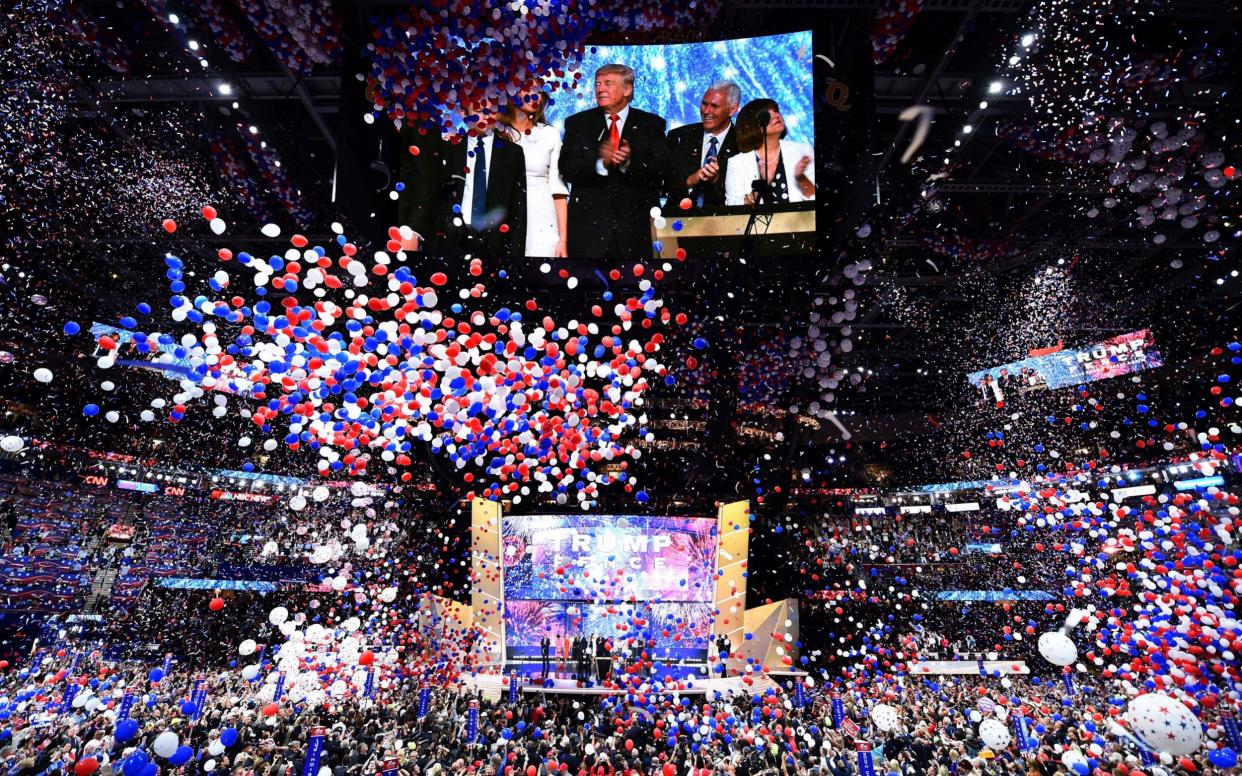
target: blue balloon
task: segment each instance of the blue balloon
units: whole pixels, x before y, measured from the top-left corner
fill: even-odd
[[[153,683],[158,683],[164,678],[165,672],[160,668],[155,668],[150,671],[148,675],[149,681]]]
[[[196,714],[198,710],[197,705],[189,701],[184,701],[180,707],[181,713],[185,716],[190,717]]]
[[[179,767],[189,761],[195,752],[192,747],[182,744],[177,749],[168,759],[169,764],[175,767]]]
[[[70,336],[78,334],[81,330],[79,324],[73,321],[69,321],[65,323],[63,330],[65,334]]]
[[[117,725],[113,735],[118,743],[124,743],[130,740],[137,734],[139,727],[137,721],[130,719],[126,719]]]
[[[97,415],[99,411],[98,405],[91,403],[86,405],[83,409],[83,414],[89,417]]]
[[[148,762],[143,768],[138,776],[158,776],[159,770],[158,766],[152,762]]]
[[[149,758],[143,749],[137,749],[124,760],[122,764],[122,771],[125,776],[139,776],[143,771],[149,762]]]
[[[1222,769],[1227,769],[1234,768],[1238,763],[1238,755],[1233,749],[1226,747],[1219,749],[1213,750],[1208,753],[1208,756],[1213,765]]]

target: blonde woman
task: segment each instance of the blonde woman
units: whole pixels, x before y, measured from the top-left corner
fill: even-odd
[[[522,147],[525,156],[527,193],[527,215],[525,255],[529,257],[550,257],[563,258],[567,256],[568,216],[568,190],[560,175],[559,163],[562,141],[560,133],[546,122],[544,115],[548,100],[547,92],[528,89],[518,94],[515,100],[499,118],[499,131],[503,131],[511,141]]]

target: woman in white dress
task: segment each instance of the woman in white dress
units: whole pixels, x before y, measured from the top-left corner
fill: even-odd
[[[816,192],[814,177],[814,151],[810,145],[785,139],[787,129],[775,100],[760,98],[747,103],[736,116],[738,153],[729,159],[725,184],[725,205],[751,205],[754,201],[753,182],[761,178],[768,183],[770,196],[768,202],[776,205],[814,200]],[[769,119],[766,129],[760,120],[765,112]]]
[[[567,256],[567,214],[568,190],[560,176],[559,162],[562,140],[559,132],[543,119],[549,95],[544,91],[527,90],[520,93],[517,98],[500,117],[497,130],[522,147],[525,157],[527,184],[527,221],[525,255],[529,257],[550,257],[563,258]]]

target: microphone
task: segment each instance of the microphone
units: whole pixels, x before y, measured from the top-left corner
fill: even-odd
[[[769,110],[762,110],[755,116],[758,123],[762,128],[766,128],[770,123],[771,119],[771,114]]]

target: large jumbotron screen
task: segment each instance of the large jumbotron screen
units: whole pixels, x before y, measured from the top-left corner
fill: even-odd
[[[656,655],[669,658],[700,657],[707,650],[712,628],[717,520],[713,518],[586,515],[540,515],[503,518],[502,525],[505,637],[508,657],[537,655],[544,634],[556,641],[565,636],[622,638],[636,636],[655,641]]]

